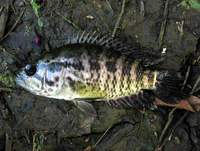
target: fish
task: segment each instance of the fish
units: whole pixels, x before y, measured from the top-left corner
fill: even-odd
[[[162,54],[158,52],[154,52],[149,49],[132,45],[117,38],[107,35],[109,34],[102,35],[95,32],[92,33],[82,32],[69,37],[65,45],[55,49],[45,55],[34,64],[28,64],[19,71],[16,78],[16,84],[28,91],[36,95],[57,99],[62,99],[73,102],[82,111],[91,113],[95,113],[94,107],[88,102],[94,100],[107,102],[110,105],[115,107],[148,108],[152,108],[156,107],[153,103],[156,97],[160,98],[161,100],[175,102],[183,98],[184,94],[180,90],[184,79],[180,72],[160,69],[159,66],[164,60]]]

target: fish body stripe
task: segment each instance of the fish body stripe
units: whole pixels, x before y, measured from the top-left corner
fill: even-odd
[[[147,70],[143,71],[142,67],[135,61],[128,59],[123,56],[119,56],[118,58],[107,56],[103,53],[92,57],[91,56],[90,54],[85,53],[83,54],[82,54],[79,61],[83,63],[82,64],[84,70],[81,71],[86,84],[86,87],[92,87],[100,92],[106,99],[114,98],[139,92],[141,89],[145,89],[152,88],[155,86],[155,80],[156,72]]]

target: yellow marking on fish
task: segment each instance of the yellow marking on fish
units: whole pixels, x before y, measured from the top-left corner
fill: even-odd
[[[122,84],[122,79],[123,81],[122,76],[123,76],[122,71],[123,65],[122,67],[124,58],[121,57],[117,59],[116,64],[116,72],[114,73],[116,80],[115,90],[117,91],[115,91],[117,95],[118,96],[122,95],[120,94],[122,93],[120,88]]]
[[[103,98],[108,94],[104,91],[102,89],[101,91],[99,87],[95,86],[87,85],[80,82],[76,82],[74,86],[75,91],[77,91],[80,96],[84,98],[84,97],[87,98],[98,98],[103,97]]]
[[[107,71],[108,73],[106,66],[106,60],[107,60],[105,56],[103,55],[104,54],[100,55],[98,63],[99,63],[100,67],[99,75],[99,79],[98,82],[99,80],[100,89],[104,91],[105,89],[105,82],[107,78]]]
[[[91,59],[88,54],[84,53],[82,53],[81,57],[80,57],[82,61],[82,65],[84,66],[84,70],[83,74],[85,75],[83,75],[86,79],[90,79],[91,77],[91,69],[89,59]]]

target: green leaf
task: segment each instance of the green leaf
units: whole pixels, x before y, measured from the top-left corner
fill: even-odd
[[[187,9],[194,9],[198,11],[200,11],[200,2],[197,0],[183,0],[181,3],[181,5]]]
[[[41,7],[42,6],[38,4],[37,5],[36,0],[31,0],[31,4],[36,16],[39,17],[39,10]]]

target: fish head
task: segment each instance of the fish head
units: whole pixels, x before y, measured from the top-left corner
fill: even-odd
[[[15,80],[17,85],[21,86],[22,87],[30,92],[34,94],[40,95],[40,93],[44,91],[44,86],[45,74],[47,70],[48,66],[47,62],[43,61],[41,61],[36,64],[28,64],[23,68],[20,71],[17,75],[16,79]]]
[[[34,94],[42,96],[56,98],[56,95],[61,91],[63,84],[63,80],[61,80],[62,72],[62,67],[59,63],[55,62],[49,62],[49,60],[45,60],[45,59],[37,62],[37,64],[28,64],[23,68],[21,70],[17,75],[16,80],[17,85],[21,86],[22,87],[28,91]]]
[[[25,89],[34,94],[51,98],[59,99],[72,100],[76,99],[93,98],[98,98],[106,95],[105,91],[100,89],[99,85],[94,85],[94,80],[92,83],[90,70],[85,70],[85,64],[84,64],[76,58],[69,57],[65,58],[59,57],[54,59],[44,59],[37,62],[37,64],[29,64],[24,67],[18,74],[16,78],[16,83]]]
[[[28,91],[34,94],[51,98],[59,99],[72,100],[76,98],[82,98],[79,91],[80,89],[82,90],[85,85],[83,78],[82,72],[77,62],[72,59],[68,58],[66,59],[60,58],[56,58],[58,59],[50,60],[41,60],[36,64],[28,64],[17,74],[16,81],[17,85],[18,85],[22,87]]]

